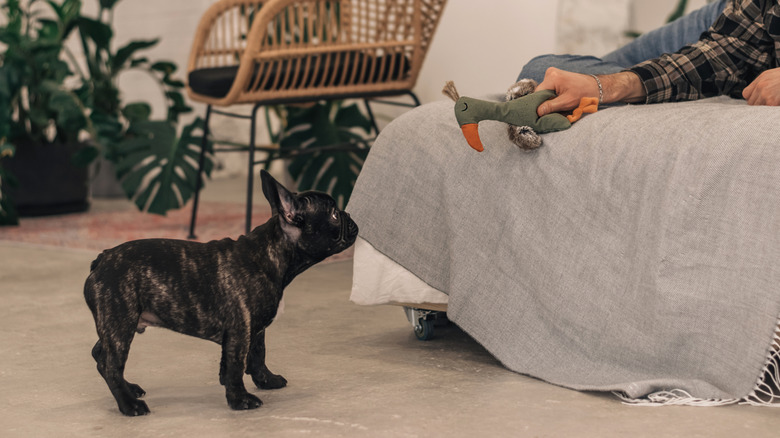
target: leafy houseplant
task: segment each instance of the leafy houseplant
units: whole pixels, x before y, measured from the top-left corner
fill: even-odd
[[[266,122],[272,141],[280,146],[278,152],[271,152],[267,162],[280,158],[289,160],[287,169],[299,190],[316,190],[328,193],[335,198],[341,209],[348,203],[353,188],[369,150],[369,139],[362,133],[369,134],[372,126],[371,122],[354,103],[348,105],[342,100],[324,100],[302,105],[279,105],[271,108],[282,125],[275,133],[269,116],[270,110],[266,107]],[[287,32],[284,38],[293,43],[319,38],[324,41],[330,39],[326,34],[318,35],[318,26],[303,26],[296,28],[276,27],[269,32],[276,32],[275,40],[283,39],[282,33]],[[338,11],[340,3],[326,4],[326,8],[336,8],[334,15],[340,20],[341,15]],[[242,10],[249,17],[250,25],[256,10]]]
[[[113,32],[112,27],[113,9],[120,0],[100,0],[97,19],[81,15],[81,0],[30,0],[24,8],[18,0],[9,0],[1,6],[7,18],[6,27],[0,27],[0,41],[8,47],[0,56],[0,155],[0,177],[4,182],[0,199],[0,223],[16,223],[10,189],[14,179],[5,166],[17,159],[30,144],[45,144],[50,151],[62,144],[75,144],[67,161],[83,167],[101,154],[116,165],[118,177],[126,194],[140,209],[161,214],[172,208],[178,208],[188,200],[195,186],[196,172],[192,164],[198,160],[200,140],[194,133],[203,123],[198,119],[184,128],[180,137],[176,135],[179,115],[191,111],[180,94],[184,84],[174,78],[176,65],[168,61],[152,62],[137,53],[157,44],[158,40],[134,40],[112,51]],[[168,111],[165,120],[151,120],[151,106],[145,102],[123,103],[117,84],[118,75],[129,69],[140,69],[150,74],[157,82],[168,103]],[[72,33],[78,38],[86,65],[84,70],[64,43]],[[209,159],[206,163],[206,175],[210,173],[212,164]],[[85,137],[90,140],[81,144],[77,140]],[[18,181],[23,188],[26,181]]]
[[[0,74],[0,144],[4,152],[4,168],[9,156],[16,155],[14,163],[24,158],[34,159],[38,156],[49,157],[68,148],[65,157],[84,148],[78,142],[79,132],[86,127],[86,119],[75,95],[63,87],[64,80],[71,74],[69,66],[60,57],[65,39],[75,27],[77,14],[71,7],[57,9],[59,15],[56,20],[42,18],[30,9],[21,9],[18,0],[10,0],[2,7],[7,16],[7,25],[0,29],[0,41],[8,47],[3,54]],[[1,172],[4,183],[0,221],[14,223],[16,219],[7,188],[12,186],[7,182],[14,182],[11,173],[22,173],[5,169]],[[82,208],[85,193],[68,195],[67,203],[76,203],[75,209]],[[75,178],[86,178],[86,173],[71,169],[63,172]],[[57,190],[57,186],[42,183],[45,191]],[[24,184],[28,173],[18,175]],[[31,177],[31,184],[42,182]],[[31,0],[29,7],[33,7],[36,1]],[[81,196],[83,202],[76,200]],[[52,173],[47,169],[46,174]]]
[[[272,135],[272,141],[279,143],[278,158],[288,158],[288,170],[299,190],[315,190],[330,193],[342,209],[348,202],[355,182],[369,151],[366,139],[362,132],[369,134],[371,127],[371,123],[354,103],[346,106],[343,100],[318,101],[307,106],[295,106],[291,105],[275,107],[275,111],[282,124],[278,132]]]

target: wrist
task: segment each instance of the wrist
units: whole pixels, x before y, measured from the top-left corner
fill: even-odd
[[[602,102],[606,104],[618,102],[633,103],[644,102],[646,98],[646,92],[641,80],[635,73],[628,71],[613,74],[596,76],[602,87]]]

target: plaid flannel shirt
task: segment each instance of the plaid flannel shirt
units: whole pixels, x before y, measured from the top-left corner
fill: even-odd
[[[727,5],[722,14],[709,30],[703,34],[698,42],[684,47],[675,54],[665,54],[658,58],[641,63],[629,69],[640,76],[647,93],[647,103],[690,100],[719,95],[730,95],[741,98],[741,91],[763,71],[779,67],[780,43],[780,0],[735,0]]]

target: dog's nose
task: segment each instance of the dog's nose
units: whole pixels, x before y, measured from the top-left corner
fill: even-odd
[[[359,229],[356,223],[348,216],[347,218],[348,226],[348,230],[350,234],[351,235],[355,235],[358,233],[358,229]]]

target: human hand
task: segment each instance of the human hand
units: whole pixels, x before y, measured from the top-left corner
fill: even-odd
[[[595,79],[589,75],[574,73],[551,67],[546,70],[543,82],[538,85],[535,91],[546,90],[551,90],[555,92],[557,97],[543,102],[537,109],[537,115],[540,117],[555,112],[571,111],[578,107],[583,97],[599,97],[599,88]]]
[[[597,76],[602,84],[602,95],[600,96],[598,82],[590,75],[569,72],[551,67],[546,72],[544,81],[536,87],[536,91],[545,89],[553,90],[558,96],[543,103],[537,109],[537,113],[540,117],[553,112],[560,112],[573,110],[578,106],[583,97],[602,97],[600,104],[619,102],[635,103],[642,102],[646,99],[646,92],[638,75],[629,71]]]
[[[757,105],[780,106],[780,68],[774,68],[763,72],[751,83],[743,90],[742,94],[749,105]]]

